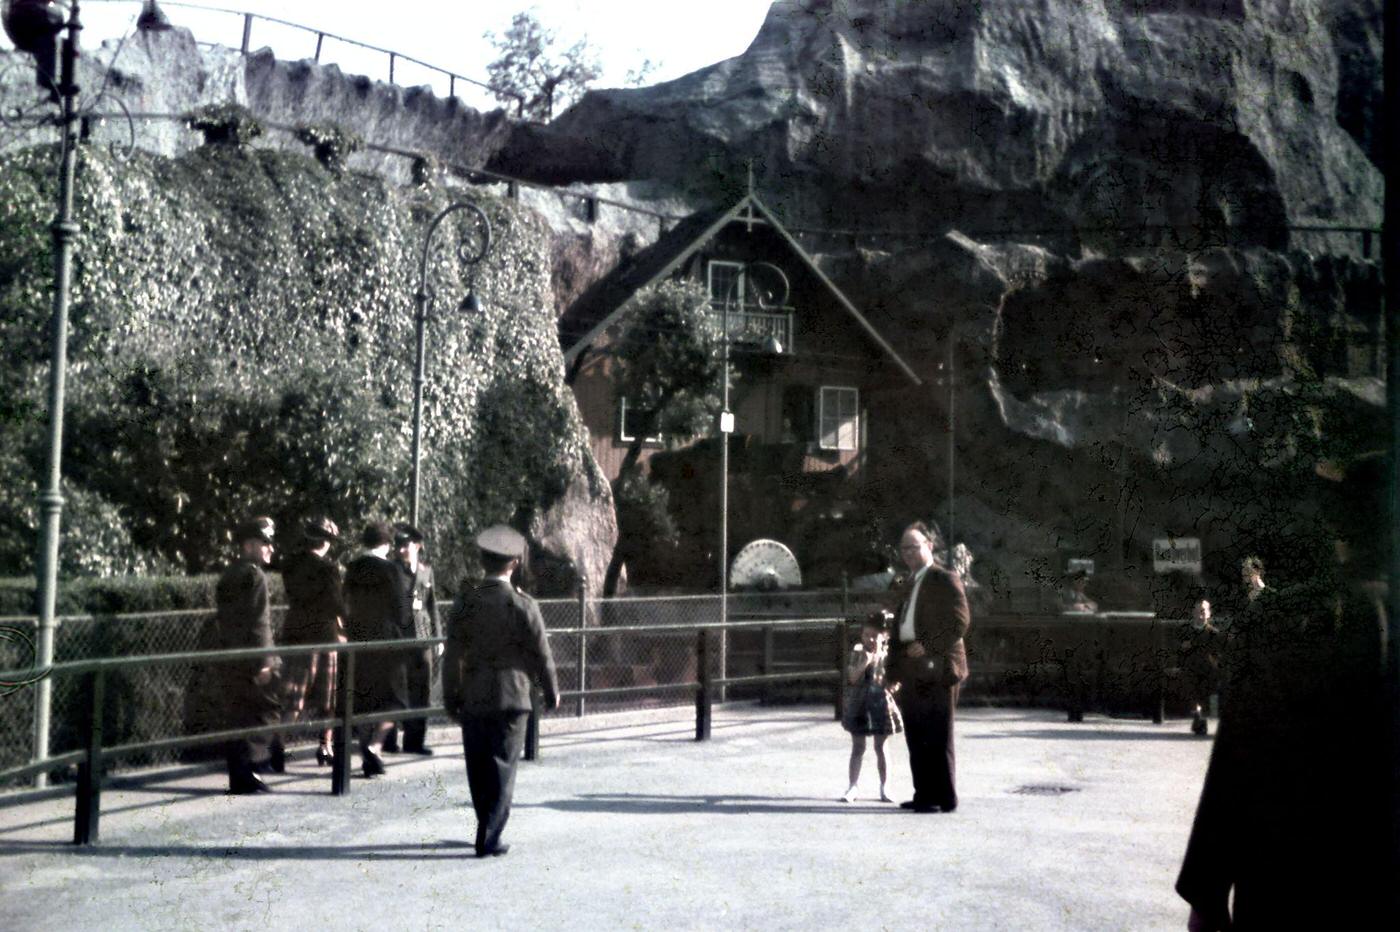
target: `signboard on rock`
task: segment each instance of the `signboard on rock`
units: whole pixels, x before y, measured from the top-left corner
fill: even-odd
[[[1165,538],[1152,540],[1153,569],[1155,573],[1181,572],[1199,574],[1201,570],[1201,544],[1199,538]]]

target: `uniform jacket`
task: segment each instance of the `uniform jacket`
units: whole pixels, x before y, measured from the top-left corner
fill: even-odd
[[[406,576],[394,562],[371,554],[365,554],[350,563],[346,569],[344,591],[347,613],[346,624],[349,640],[357,642],[407,638],[413,637],[413,625]]]
[[[262,568],[249,560],[238,560],[225,570],[216,585],[216,611],[213,648],[217,650],[274,646],[270,614],[269,589],[266,575]],[[220,677],[227,676],[230,684],[252,684],[252,680],[264,666],[275,666],[278,658],[271,656],[219,663]]]
[[[896,584],[898,602],[895,611],[888,678],[890,682],[926,683],[941,686],[956,686],[968,677],[968,665],[964,638],[970,626],[970,612],[963,585],[956,575],[934,564],[925,572],[915,605],[915,639],[925,646],[925,656],[918,658],[907,656],[905,644],[899,643],[899,632],[915,577],[913,573]]]
[[[542,618],[536,601],[501,579],[490,579],[457,599],[447,617],[447,644],[443,659],[444,703],[455,714],[483,714],[501,711],[528,711],[531,707],[531,685],[537,682],[543,689],[547,704],[553,706],[558,692],[557,677]]]
[[[404,575],[404,579],[410,601],[410,609],[413,620],[413,637],[424,638],[440,636],[435,597],[434,575],[431,565],[420,562],[417,572],[412,572],[402,563],[398,564]]]
[[[283,564],[282,572],[288,603],[288,611],[282,634],[283,643],[327,643],[333,641],[342,626],[346,611],[343,598],[341,573],[339,567],[329,559],[309,552],[301,552],[290,557]]]

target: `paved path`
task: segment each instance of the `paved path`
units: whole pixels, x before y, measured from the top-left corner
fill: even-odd
[[[355,781],[350,798],[329,797],[327,772],[298,756],[267,797],[227,797],[221,774],[183,771],[114,779],[104,793],[100,846],[71,847],[72,797],[0,796],[0,929],[342,929],[882,929],[1185,929],[1186,910],[1172,890],[1211,743],[1188,736],[1186,723],[1100,719],[1073,725],[1046,711],[969,709],[959,719],[960,809],[951,815],[916,815],[870,800],[841,804],[848,739],[824,708],[718,706],[711,743],[696,743],[685,719],[558,733],[547,722],[540,761],[522,765],[504,859],[475,860],[464,770],[446,731],[438,732],[439,756],[430,759],[391,757],[387,778]],[[899,738],[889,754],[897,799],[908,795],[906,754]],[[1072,788],[1061,796],[1015,792],[1028,784]],[[863,787],[876,790],[873,755],[868,752]]]

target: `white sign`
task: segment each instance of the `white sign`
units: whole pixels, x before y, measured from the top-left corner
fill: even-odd
[[[1067,561],[1066,571],[1067,575],[1073,575],[1082,571],[1087,576],[1093,575],[1095,571],[1095,560],[1088,558],[1069,558]]]
[[[1155,573],[1186,572],[1199,574],[1201,570],[1201,546],[1199,538],[1167,538],[1153,540],[1152,545],[1153,567]]]
[[[734,433],[735,421],[734,414],[729,411],[722,411],[719,416],[719,431],[725,434]]]

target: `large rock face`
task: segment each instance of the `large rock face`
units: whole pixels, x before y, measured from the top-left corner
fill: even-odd
[[[1162,224],[1199,237],[1203,229],[1235,228],[1242,237],[1277,237],[1277,222],[1331,221],[1372,226],[1380,219],[1381,174],[1371,160],[1373,111],[1379,90],[1377,1],[1249,2],[1242,0],[1014,0],[894,2],[887,0],[780,0],[745,54],[654,88],[594,91],[545,130],[529,128],[496,157],[497,166],[553,179],[665,178],[689,187],[708,174],[755,160],[762,185],[792,194],[830,191],[807,206],[816,214],[844,215],[843,227],[957,225],[965,229],[1033,229],[1072,221],[1086,226]]]
[[[829,272],[927,378],[932,390],[871,413],[872,443],[885,460],[873,506],[892,524],[913,514],[957,518],[957,533],[979,553],[979,566],[1000,581],[1053,578],[1059,556],[1080,555],[1142,575],[1150,539],[1173,534],[1205,539],[1209,578],[1228,579],[1238,554],[1254,548],[1284,563],[1299,539],[1282,530],[1281,492],[1327,450],[1360,448],[1380,427],[1381,307],[1375,236],[1308,227],[1379,228],[1383,188],[1376,152],[1380,19],[1378,2],[1247,2],[1243,0],[1005,0],[920,2],[789,0],[777,4],[745,54],[657,87],[593,92],[550,126],[518,129],[489,165],[551,183],[655,178],[701,197],[722,198],[752,167],[759,190],[803,235]],[[943,424],[951,394],[957,413],[956,466],[930,424]],[[945,370],[949,335],[958,349],[952,385]],[[957,469],[954,509],[943,494],[948,470]]]

